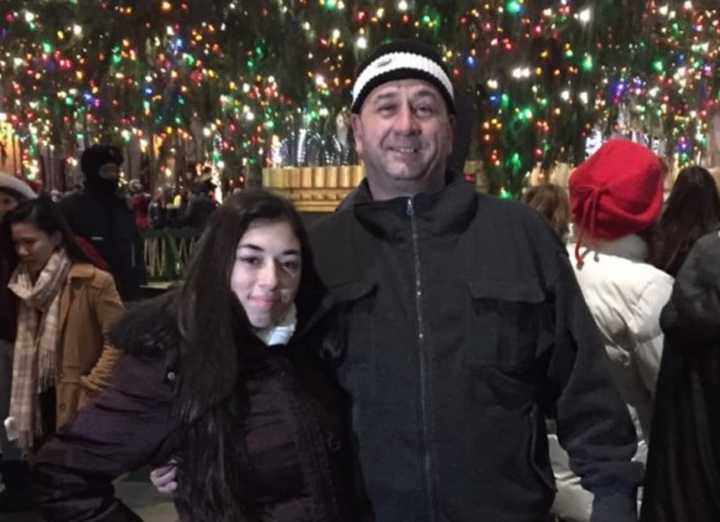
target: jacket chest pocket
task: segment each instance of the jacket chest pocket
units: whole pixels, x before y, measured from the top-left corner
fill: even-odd
[[[467,309],[466,340],[467,338],[466,362],[471,369],[479,370],[490,365],[496,369],[517,372],[529,370],[541,353],[551,346],[553,326],[552,309],[542,288],[536,280],[507,281],[487,280],[473,281],[468,284],[471,304]]]

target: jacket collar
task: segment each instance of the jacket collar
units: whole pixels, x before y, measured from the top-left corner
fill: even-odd
[[[68,275],[68,279],[85,279],[92,278],[95,272],[95,268],[92,264],[86,263],[73,263],[73,264]]]
[[[327,292],[313,320],[313,324],[336,304],[353,301],[373,291],[379,285],[376,264],[384,262],[379,256],[382,241],[393,245],[410,234],[409,218],[407,214],[408,198],[402,197],[387,201],[373,201],[366,180],[343,201],[335,213],[313,227],[310,231],[316,263]],[[422,234],[460,233],[465,230],[477,211],[478,198],[473,186],[462,179],[449,173],[448,183],[443,190],[432,194],[418,194],[412,198],[416,218],[419,222]]]
[[[646,242],[640,237],[634,234],[631,234],[612,241],[605,241],[600,243],[598,250],[603,253],[626,258],[636,261],[645,261],[648,256],[648,248]]]
[[[473,186],[468,183],[460,176],[447,172],[446,177],[446,186],[440,191],[433,193],[421,193],[411,197],[400,197],[384,201],[373,201],[366,178],[341,206],[341,210],[351,207],[357,220],[372,233],[380,236],[393,238],[399,233],[408,233],[408,203],[411,199],[415,217],[422,227],[433,235],[462,232],[477,212],[477,196]]]
[[[645,241],[639,236],[634,234],[630,234],[614,240],[598,240],[592,246],[588,246],[586,250],[597,252],[602,254],[625,258],[634,261],[645,262],[648,256],[648,247]],[[583,243],[582,247],[586,247]]]
[[[297,317],[296,306],[293,302],[283,318],[277,323],[268,327],[254,330],[255,335],[267,346],[272,346],[287,345],[295,332],[297,324]]]
[[[64,328],[68,315],[71,302],[74,297],[74,291],[72,285],[70,284],[72,280],[85,279],[92,278],[95,272],[95,267],[88,263],[73,263],[68,274],[64,289],[61,294],[60,307],[60,322],[61,328]]]

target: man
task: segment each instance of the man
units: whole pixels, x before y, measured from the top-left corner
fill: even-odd
[[[213,182],[210,173],[206,172],[203,176],[194,181],[193,195],[191,197],[185,210],[184,216],[180,219],[180,226],[194,228],[198,230],[202,230],[210,217],[217,207],[216,201],[211,197],[211,193],[217,188]]]
[[[635,493],[640,473],[631,461],[636,445],[632,424],[608,374],[607,363],[597,329],[582,297],[563,246],[542,218],[521,205],[478,194],[458,176],[446,171],[446,161],[453,144],[454,97],[452,84],[437,53],[418,41],[399,41],[381,46],[362,64],[353,89],[352,123],[358,155],[365,164],[367,179],[346,200],[339,210],[313,230],[314,254],[332,299],[328,302],[342,331],[336,350],[342,354],[339,377],[354,399],[353,419],[362,471],[379,522],[546,521],[555,492],[547,454],[545,415],[556,419],[561,441],[570,454],[571,465],[595,497],[593,521],[636,521]]]
[[[111,145],[96,144],[85,150],[81,157],[81,169],[85,176],[85,186],[83,191],[71,194],[62,200],[59,205],[74,234],[87,240],[107,263],[114,278],[119,294],[125,302],[139,297],[139,287],[144,279],[144,262],[142,252],[142,244],[135,222],[134,214],[124,199],[117,196],[120,168],[124,160],[119,149]]]

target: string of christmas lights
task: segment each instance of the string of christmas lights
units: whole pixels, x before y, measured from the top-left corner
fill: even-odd
[[[23,172],[38,176],[40,155],[49,150],[67,159],[92,142],[105,141],[136,147],[148,158],[153,172],[170,174],[189,155],[210,161],[220,170],[256,172],[273,161],[272,144],[292,138],[301,127],[322,134],[348,101],[354,68],[368,50],[388,38],[419,37],[438,45],[457,84],[479,109],[469,157],[483,160],[493,191],[517,195],[530,169],[560,160],[576,163],[586,156],[589,141],[616,133],[641,136],[660,153],[681,164],[699,161],[707,149],[709,122],[719,108],[720,9],[716,1],[610,0],[490,0],[482,1],[358,0],[171,0],[139,2],[124,0],[26,1],[5,0],[0,11],[0,141],[20,149]]]

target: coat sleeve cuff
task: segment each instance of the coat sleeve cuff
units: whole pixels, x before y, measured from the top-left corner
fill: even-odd
[[[97,393],[108,387],[110,383],[113,371],[121,356],[122,351],[109,345],[105,345],[99,359],[88,375],[81,377],[81,381],[89,391]]]
[[[635,493],[623,492],[622,493],[602,494],[596,494],[593,503],[593,507],[590,522],[637,522],[637,508],[636,497]]]

